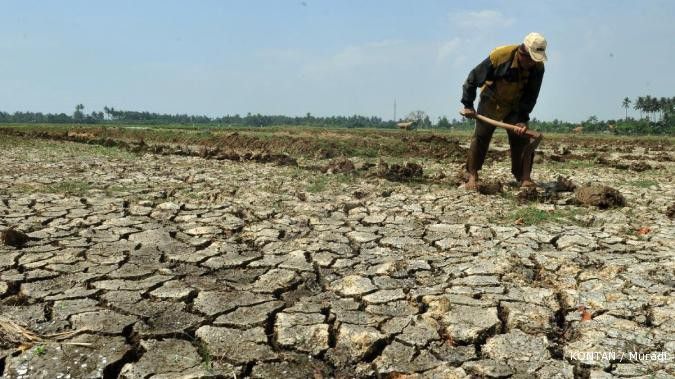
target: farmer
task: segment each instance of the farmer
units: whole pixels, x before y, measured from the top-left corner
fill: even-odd
[[[476,88],[481,87],[480,100],[477,113],[493,119],[516,125],[520,129],[514,132],[508,131],[508,136],[511,153],[511,171],[522,188],[536,186],[530,177],[534,153],[523,155],[523,149],[529,142],[528,137],[524,135],[528,128],[529,116],[537,100],[544,73],[544,63],[547,59],[545,51],[547,44],[546,40],[540,33],[529,33],[522,44],[496,47],[490,55],[470,72],[463,86],[462,104],[465,108],[460,112],[467,117],[475,117],[474,101],[476,96]],[[470,146],[466,167],[469,176],[464,188],[477,190],[478,171],[482,168],[495,127],[476,119],[475,131]]]

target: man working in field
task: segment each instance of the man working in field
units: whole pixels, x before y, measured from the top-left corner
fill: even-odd
[[[515,125],[520,128],[515,132],[507,131],[511,152],[512,173],[522,187],[536,186],[530,176],[534,154],[523,154],[523,149],[528,143],[528,139],[524,134],[528,127],[529,116],[537,100],[543,78],[546,55],[545,51],[547,43],[544,37],[537,33],[529,33],[522,44],[502,46],[493,50],[487,58],[472,70],[463,86],[462,104],[464,105],[463,114],[469,118],[476,115],[473,104],[476,96],[476,87],[482,87],[478,109],[478,114],[500,121]],[[476,119],[475,131],[471,143],[467,161],[468,178],[465,189],[477,189],[478,171],[482,168],[495,127]]]

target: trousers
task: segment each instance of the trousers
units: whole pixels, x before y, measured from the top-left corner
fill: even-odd
[[[486,123],[476,120],[474,134],[471,141],[466,166],[469,173],[480,171],[484,163],[495,127]],[[520,136],[513,132],[507,131],[510,148],[511,166],[511,171],[517,182],[530,177],[534,157],[534,153],[523,156],[524,147],[530,142],[528,136]],[[478,106],[477,113],[498,121],[514,124],[518,122],[516,114],[508,107],[499,106],[496,102],[485,99],[481,99]]]

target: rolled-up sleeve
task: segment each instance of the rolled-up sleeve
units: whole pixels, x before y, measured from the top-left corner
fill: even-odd
[[[473,108],[473,104],[476,97],[477,88],[483,85],[493,74],[494,69],[490,58],[488,57],[473,69],[469,74],[463,86],[462,104],[467,108]]]

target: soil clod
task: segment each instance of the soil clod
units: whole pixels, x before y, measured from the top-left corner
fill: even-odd
[[[346,173],[351,172],[355,170],[355,166],[352,161],[344,157],[340,157],[330,161],[322,170],[325,173],[333,174],[334,173]]]
[[[485,181],[487,182],[482,182],[478,184],[478,188],[477,189],[479,193],[486,195],[494,195],[502,192],[503,190],[503,186],[501,182],[499,181]]]
[[[21,231],[11,228],[1,232],[0,239],[4,245],[16,247],[21,247],[27,243],[30,239],[26,234]]]
[[[671,219],[674,219],[675,217],[675,203],[674,203],[668,207],[666,211],[666,216]]]
[[[626,205],[625,199],[619,191],[613,188],[607,186],[596,184],[587,184],[582,186],[576,190],[576,201],[582,205],[593,206],[603,209],[618,207],[622,207]]]
[[[421,165],[412,162],[408,162],[403,165],[396,164],[388,165],[385,161],[380,161],[377,168],[377,176],[385,178],[392,181],[408,181],[423,178],[423,169]]]

